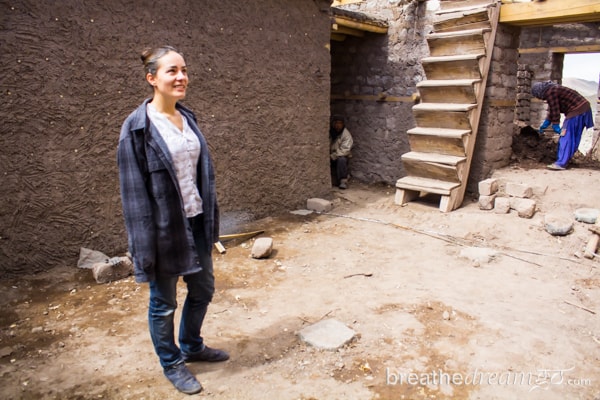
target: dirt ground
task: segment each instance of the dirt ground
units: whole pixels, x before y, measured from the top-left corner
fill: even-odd
[[[334,208],[329,214],[289,215],[253,222],[246,229],[263,229],[274,241],[274,252],[269,259],[257,260],[250,257],[252,240],[224,243],[228,252],[215,255],[217,291],[203,330],[207,344],[230,350],[231,360],[217,364],[189,364],[205,388],[196,397],[179,394],[163,376],[146,329],[148,289],[130,278],[104,285],[95,283],[90,272],[71,265],[17,280],[1,282],[0,341],[0,398],[11,399],[357,399],[600,399],[600,263],[581,256],[590,236],[589,225],[575,221],[572,234],[555,238],[544,230],[544,217],[550,213],[570,215],[581,207],[600,207],[600,170],[576,166],[561,172],[545,170],[538,161],[525,167],[509,167],[494,173],[503,188],[507,181],[532,185],[538,210],[532,219],[480,210],[476,201],[469,199],[462,208],[450,213],[439,213],[437,198],[425,198],[402,206],[394,205],[394,187],[367,186],[352,182],[348,191],[334,190]],[[317,350],[298,339],[298,330],[328,317],[342,322],[357,333],[355,340],[337,351]]]

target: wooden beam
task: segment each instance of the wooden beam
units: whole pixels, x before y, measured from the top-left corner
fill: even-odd
[[[564,23],[587,22],[591,22],[600,21],[600,0],[547,0],[543,1],[535,1],[524,3],[503,3],[500,8],[500,18],[499,22],[519,26],[546,26]]]
[[[335,16],[333,23],[346,27],[375,33],[385,34],[388,30],[388,26],[381,26],[374,24],[364,23],[338,16]]]
[[[552,52],[555,53],[579,53],[596,52],[600,52],[600,45],[582,45],[580,46],[572,46],[564,47],[566,46],[548,47],[522,48],[518,49],[519,54],[532,54]]]
[[[332,24],[332,33],[342,34],[359,37],[364,37],[365,34],[363,30],[361,30],[350,28],[336,24]]]
[[[350,4],[359,3],[363,2],[365,0],[334,0],[331,6],[333,7]]]
[[[334,41],[341,42],[345,40],[346,39],[346,35],[338,34],[332,32],[330,36],[330,39]]]

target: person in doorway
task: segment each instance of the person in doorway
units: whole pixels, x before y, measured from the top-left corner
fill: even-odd
[[[348,174],[349,158],[351,158],[351,151],[353,144],[353,139],[349,131],[345,126],[345,119],[341,116],[333,116],[331,120],[329,136],[330,138],[330,166],[333,186],[337,186],[341,189],[346,189],[348,182]]]
[[[194,113],[179,103],[185,97],[189,80],[184,56],[173,47],[164,46],[144,51],[141,56],[144,66],[146,80],[153,90],[153,96],[145,101],[125,119],[121,129],[117,152],[121,197],[130,253],[133,258],[136,282],[149,282],[149,306],[148,315],[150,336],[165,375],[178,390],[187,394],[199,393],[203,388],[184,363],[200,361],[210,362],[225,361],[230,357],[226,352],[206,346],[201,335],[201,327],[214,292],[212,248],[218,239],[219,217],[213,166],[206,141],[198,126]],[[180,275],[188,286],[179,326],[178,347],[175,342],[174,316],[177,306],[177,285]]]
[[[551,81],[545,81],[532,84],[532,95],[537,98],[546,101],[548,105],[548,110],[546,118],[539,128],[540,134],[543,134],[544,130],[550,126],[556,134],[560,135],[558,143],[557,160],[552,164],[548,165],[548,169],[559,170],[564,170],[578,148],[582,137],[583,129],[594,127],[590,103],[583,96],[573,89],[557,84]],[[560,116],[561,112],[565,117],[562,128],[560,126]]]

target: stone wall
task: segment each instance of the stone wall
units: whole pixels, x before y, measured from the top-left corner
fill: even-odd
[[[356,153],[352,163],[352,175],[362,180],[384,182],[392,185],[405,174],[400,158],[402,154],[410,151],[406,131],[415,126],[412,110],[413,101],[411,95],[417,93],[416,84],[425,78],[420,59],[430,54],[425,36],[432,31],[433,12],[439,8],[439,1],[405,1],[371,0],[359,5],[345,6],[346,9],[362,12],[374,17],[385,19],[390,25],[387,37],[370,35],[365,38],[354,38],[332,45],[332,112],[345,113],[349,118],[348,126],[356,138]],[[499,25],[479,128],[469,182],[469,190],[477,191],[477,183],[496,169],[507,165],[510,160],[512,139],[517,131],[513,124],[516,99],[518,46],[519,28]]]
[[[0,198],[0,274],[34,272],[60,265],[76,265],[80,247],[92,248],[111,256],[124,252],[127,244],[121,212],[116,155],[120,127],[125,117],[151,93],[145,80],[139,55],[145,47],[172,44],[184,53],[190,74],[190,86],[184,103],[195,111],[209,145],[215,163],[224,234],[245,220],[302,207],[308,198],[329,195],[328,136],[330,73],[330,0],[309,0],[129,1],[121,0],[87,1],[0,0],[0,76],[1,88],[0,169],[3,183]]]
[[[411,97],[416,91],[416,84],[425,78],[419,59],[430,54],[424,37],[431,29],[431,21],[425,2],[412,1],[393,4],[387,0],[372,0],[359,5],[345,6],[349,10],[361,12],[388,22],[389,30],[387,35],[367,33],[364,38],[348,37],[344,42],[332,42],[331,52],[332,60],[332,93],[331,112],[347,116],[347,126],[355,140],[354,156],[351,162],[350,172],[353,177],[366,182],[382,182],[394,184],[397,179],[405,175],[400,156],[410,150],[406,131],[415,126],[411,108],[414,103]]]
[[[545,27],[537,27],[523,28],[520,37],[519,49],[520,55],[518,63],[531,71],[531,83],[549,80],[562,83],[562,76],[563,62],[565,53],[573,53],[595,51],[600,51],[600,22],[595,23],[567,24]],[[543,120],[546,113],[546,103],[535,98],[531,100],[529,121],[526,121],[525,116],[519,114],[519,121],[527,122],[536,128]],[[598,133],[598,123],[595,129]]]
[[[467,190],[476,193],[478,182],[490,176],[493,171],[508,165],[512,154],[512,143],[514,135],[518,134],[518,129],[514,123],[517,92],[517,71],[519,28],[499,24],[497,29],[481,115]]]

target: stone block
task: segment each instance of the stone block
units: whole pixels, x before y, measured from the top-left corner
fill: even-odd
[[[478,186],[479,194],[485,196],[489,196],[495,194],[498,190],[498,180],[496,179],[491,178],[479,182]]]
[[[535,213],[536,207],[536,203],[534,200],[525,198],[513,197],[510,201],[511,208],[518,212],[519,217],[524,218],[532,218]]]
[[[317,348],[327,350],[336,350],[352,340],[355,336],[356,332],[349,328],[341,322],[334,319],[326,319],[328,320],[323,320],[302,329],[298,334],[303,341]]]
[[[492,210],[494,207],[494,201],[496,197],[496,194],[488,196],[482,195],[479,196],[479,202],[478,202],[480,210]]]
[[[316,198],[311,198],[307,200],[307,209],[312,210],[318,212],[326,212],[330,211],[333,207],[333,203],[330,201],[324,199]]]
[[[523,184],[519,184],[511,182],[508,182],[505,187],[505,191],[507,195],[520,198],[529,198],[533,195],[533,191],[531,187],[527,185]]]
[[[497,197],[495,200],[494,208],[494,212],[500,214],[504,214],[509,213],[509,212],[511,208],[510,203],[510,199],[506,197]]]

